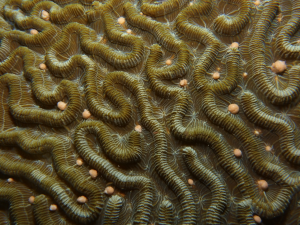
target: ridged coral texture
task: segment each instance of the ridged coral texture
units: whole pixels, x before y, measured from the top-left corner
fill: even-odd
[[[82,0],[0,0],[0,224],[39,224],[43,225],[62,224],[120,224],[167,224],[242,225],[247,224],[292,225],[300,224],[300,12],[300,0],[108,0],[104,1]]]

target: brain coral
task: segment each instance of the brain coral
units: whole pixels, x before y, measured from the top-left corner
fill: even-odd
[[[300,81],[300,0],[192,0],[109,0],[101,2],[90,0],[0,0],[0,224],[7,224],[185,224],[300,224],[300,130]]]

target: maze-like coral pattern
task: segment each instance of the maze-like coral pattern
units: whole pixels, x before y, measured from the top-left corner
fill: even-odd
[[[0,0],[0,127],[0,224],[7,224],[184,224],[300,224],[300,171],[299,95],[300,91],[300,0],[196,0],[190,2],[186,0],[108,0],[103,2],[88,0],[57,0],[53,1],[31,0]]]

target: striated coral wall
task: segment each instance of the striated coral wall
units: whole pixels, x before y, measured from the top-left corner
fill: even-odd
[[[197,224],[299,224],[300,152],[299,111],[300,77],[300,2],[296,0],[204,0],[196,1],[178,0],[138,1],[110,0],[102,2],[89,0],[72,1],[66,0],[45,1],[37,0],[0,0],[0,25],[0,224],[9,224]]]

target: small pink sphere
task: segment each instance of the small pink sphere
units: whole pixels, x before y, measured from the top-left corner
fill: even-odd
[[[30,34],[35,35],[39,33],[36,29],[31,29],[30,32]]]
[[[272,150],[272,146],[266,145],[268,146],[265,146],[266,151],[270,152]]]
[[[8,177],[7,182],[10,183],[14,182],[14,179],[13,178],[9,178]]]
[[[140,11],[140,15],[143,15],[142,11],[141,13]]]
[[[257,129],[256,128],[253,132],[255,136],[260,136],[261,134],[261,130]]]
[[[67,108],[67,103],[61,101],[57,103],[57,107],[61,110],[63,111],[64,110]]]
[[[39,68],[42,70],[46,70],[47,66],[46,68],[46,64],[42,63],[39,65]]]
[[[166,60],[166,65],[171,65],[172,64],[172,60],[171,59],[167,59],[169,60]]]
[[[220,73],[218,72],[214,72],[212,76],[214,80],[215,79],[216,80],[220,78]]]
[[[135,131],[136,131],[141,133],[142,131],[142,127],[140,125],[136,125],[135,127]]]
[[[244,71],[243,76],[245,79],[248,75],[248,73],[246,72],[245,73]]]
[[[48,21],[50,18],[50,16],[48,12],[44,10],[42,10],[41,18],[45,20],[46,21]]]
[[[253,218],[256,223],[261,223],[262,222],[261,218],[257,215],[254,215]]]
[[[234,155],[238,158],[242,157],[242,151],[239,149],[234,149]]]
[[[256,0],[254,3],[255,6],[259,6],[261,2],[259,1],[261,0]]]
[[[90,176],[94,179],[98,176],[98,174],[97,170],[92,169],[90,170],[89,171]]]
[[[35,197],[34,196],[30,196],[28,200],[29,203],[32,204],[34,203]]]
[[[131,29],[127,29],[126,31],[128,34],[132,34],[132,30]]]
[[[193,2],[190,2],[189,5],[192,6],[193,4]]]
[[[194,185],[194,181],[192,179],[188,179],[188,184],[190,185]]]
[[[180,84],[181,87],[186,87],[188,85],[188,81],[186,79],[182,79],[184,80],[181,80],[179,84]]]
[[[81,196],[77,198],[77,202],[79,203],[83,203],[82,204],[87,202],[87,198],[85,196]]]
[[[83,164],[83,160],[80,158],[79,157],[76,161],[76,163],[79,167],[80,166]]]
[[[264,180],[259,180],[257,183],[259,188],[263,190],[264,191],[266,191],[268,188],[268,183]]]
[[[106,186],[104,193],[110,195],[112,195],[114,192],[114,188],[110,186],[108,186],[107,188]]]
[[[53,204],[51,204],[49,210],[52,211],[56,211],[57,209],[57,205]]]
[[[239,47],[239,43],[237,42],[233,42],[230,46],[230,48],[238,48]]]
[[[286,70],[287,67],[285,61],[277,60],[276,62],[272,64],[271,70],[275,73],[280,73]]]
[[[90,118],[91,116],[91,112],[90,114],[89,110],[85,109],[84,110],[82,114],[83,118],[86,119]]]
[[[124,17],[120,17],[119,19],[118,17],[118,23],[122,25],[126,24],[125,23],[125,18]]]
[[[228,107],[228,111],[233,114],[237,114],[239,111],[239,106],[236,104],[230,104]]]

